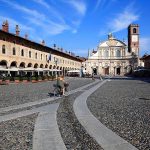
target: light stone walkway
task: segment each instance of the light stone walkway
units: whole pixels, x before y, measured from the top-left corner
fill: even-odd
[[[88,108],[86,101],[89,96],[107,81],[107,80],[104,81],[98,84],[90,89],[86,91],[76,98],[76,99],[73,106],[74,110],[76,116],[79,121],[89,134],[92,138],[93,137],[104,150],[137,150],[136,148],[129,143],[113,132],[96,119],[93,115]]]
[[[46,110],[39,113],[41,114],[39,114],[35,124],[33,139],[33,150],[66,150],[65,144],[64,143],[61,137],[58,126],[57,121],[56,114],[57,116],[57,111],[59,104],[53,104],[55,105],[50,105],[45,109]]]

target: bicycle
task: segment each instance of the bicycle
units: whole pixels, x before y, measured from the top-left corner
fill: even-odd
[[[54,96],[61,96],[63,94],[61,88],[56,84],[52,85],[54,86],[54,91],[53,89]]]

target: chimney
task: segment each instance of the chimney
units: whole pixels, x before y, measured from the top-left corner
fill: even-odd
[[[56,49],[56,44],[53,45],[54,49]]]
[[[6,32],[9,32],[9,25],[7,20],[6,19],[5,26]]]
[[[2,26],[2,30],[6,32],[9,32],[9,25],[7,20],[3,22]]]
[[[45,41],[43,39],[42,44],[44,47],[45,45]]]
[[[5,31],[5,22],[3,22],[2,27],[2,31]]]
[[[19,31],[19,27],[20,26],[16,25],[16,36],[19,36],[20,30]]]
[[[26,32],[25,37],[25,39],[28,39],[28,34]]]

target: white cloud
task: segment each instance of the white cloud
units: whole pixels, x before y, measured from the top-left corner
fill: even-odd
[[[38,3],[42,5],[47,8],[50,8],[49,4],[47,2],[43,0],[32,0],[35,1],[37,3]]]
[[[140,40],[140,53],[142,56],[145,52],[146,53],[150,54],[150,37],[141,37]]]
[[[6,3],[12,7],[13,8],[21,11],[27,14],[36,18],[43,19],[45,19],[46,18],[44,14],[38,12],[38,11],[31,9],[25,7],[14,2],[13,2],[6,0],[0,0]]]
[[[105,3],[105,0],[97,0],[97,2],[95,6],[94,11],[95,11],[99,8],[102,3]]]
[[[108,28],[111,29],[112,32],[117,32],[122,30],[128,27],[129,24],[133,23],[133,22],[138,20],[139,19],[139,15],[138,15],[133,7],[133,4],[131,4],[127,7],[126,7],[124,11],[116,15],[116,19],[115,17],[114,19],[109,21]]]
[[[64,1],[64,2],[69,4],[77,10],[79,14],[81,14],[83,17],[85,15],[87,7],[86,8],[86,3],[84,1],[80,0],[66,0],[68,1]]]
[[[77,33],[77,30],[75,29],[71,32],[75,34]]]
[[[30,9],[20,5],[16,3],[12,3],[12,2],[5,0],[1,0],[4,2],[5,2],[14,8],[26,14],[27,14],[24,18],[29,21],[27,22],[33,25],[40,26],[41,28],[40,32],[41,31],[43,31],[45,34],[46,35],[50,34],[53,35],[62,33],[64,30],[68,30],[70,29],[69,25],[68,25],[63,21],[53,21],[44,14],[41,13],[35,10]]]
[[[29,23],[33,23],[35,25],[40,27],[41,28],[41,32],[42,30],[44,34],[45,32],[45,36],[46,35],[50,34],[53,35],[59,34],[66,30],[70,30],[70,26],[66,25],[67,24],[62,24],[54,22],[50,20],[48,20],[42,21],[42,22],[35,18],[32,18],[28,17],[27,19],[31,22]]]

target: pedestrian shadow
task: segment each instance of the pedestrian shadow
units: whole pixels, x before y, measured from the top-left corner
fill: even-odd
[[[53,97],[55,96],[54,93],[48,93],[48,96]]]
[[[141,100],[150,100],[150,99],[146,98],[138,98]]]

